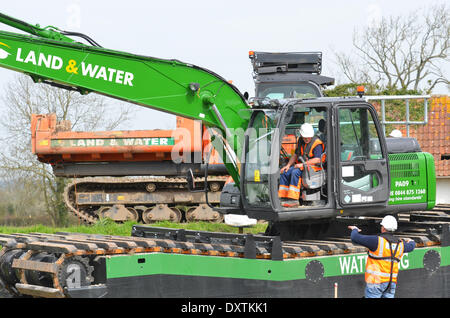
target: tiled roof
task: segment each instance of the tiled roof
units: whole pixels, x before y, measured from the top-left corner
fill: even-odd
[[[432,96],[428,114],[428,125],[414,125],[410,126],[410,137],[413,137],[417,139],[423,151],[432,154],[435,160],[436,176],[439,177],[450,176],[450,96],[441,95],[437,96]],[[406,136],[406,128],[403,124],[396,128],[401,130],[404,136]],[[405,119],[397,119],[401,121]]]
[[[436,169],[436,176],[450,176],[450,96],[433,96],[431,100],[431,104],[429,108],[428,118],[429,120],[427,125],[415,127],[410,130],[410,136],[416,138],[421,146],[422,150],[430,153],[434,156]]]

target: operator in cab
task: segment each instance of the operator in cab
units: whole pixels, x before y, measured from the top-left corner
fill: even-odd
[[[278,194],[284,207],[294,208],[299,207],[299,202],[302,184],[302,177],[304,169],[303,163],[298,161],[301,156],[304,160],[305,164],[309,166],[316,171],[321,170],[320,165],[321,159],[324,149],[324,144],[314,133],[314,129],[312,125],[307,122],[300,127],[300,136],[298,139],[296,151],[291,157],[287,165],[280,169],[280,184]]]

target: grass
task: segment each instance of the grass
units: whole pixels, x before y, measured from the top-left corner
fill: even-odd
[[[91,234],[126,236],[130,236],[132,227],[137,222],[127,222],[122,224],[118,224],[108,219],[103,219],[93,225],[85,225],[56,228],[37,224],[39,225],[23,227],[0,226],[0,234],[27,233],[45,233],[52,234],[58,232],[80,233]],[[162,222],[158,222],[148,226],[171,228],[181,228],[189,230],[216,232],[238,233],[238,228],[232,227],[222,223],[195,222],[189,223],[173,223],[166,221]],[[258,234],[264,232],[268,224],[260,224],[259,222],[256,226],[244,229],[244,233]]]

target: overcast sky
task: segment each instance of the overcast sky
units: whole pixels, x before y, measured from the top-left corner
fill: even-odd
[[[13,1],[2,1],[0,12],[33,24],[52,25],[67,30],[85,33],[105,48],[162,58],[173,58],[207,68],[230,80],[243,92],[248,91],[252,97],[254,88],[248,50],[277,52],[300,51],[323,51],[323,75],[335,77],[339,84],[340,78],[333,60],[333,51],[352,52],[352,34],[355,28],[362,28],[385,15],[398,15],[436,3],[444,3],[444,0],[391,0],[341,1],[325,0],[319,1],[283,0],[235,1],[196,0],[186,1],[167,0],[163,1],[120,0],[46,0],[32,1],[17,0]],[[175,124],[174,116],[137,106],[136,120],[121,129],[140,129],[173,128]],[[5,86],[17,73],[0,68],[0,98],[4,95]],[[17,32],[1,24],[0,29]],[[445,87],[437,93],[449,93]]]

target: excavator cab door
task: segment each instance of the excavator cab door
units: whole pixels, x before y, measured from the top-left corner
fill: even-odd
[[[253,112],[245,135],[244,152],[241,164],[241,180],[242,200],[244,209],[249,217],[260,219],[267,219],[273,210],[272,204],[271,181],[272,176],[278,172],[278,160],[272,160],[272,152],[279,153],[279,130],[277,126],[281,113],[274,109],[264,110],[260,109]]]
[[[365,102],[355,104],[342,104],[334,108],[335,148],[336,161],[337,165],[336,174],[337,189],[336,206],[348,212],[353,208],[387,205],[389,199],[390,183],[387,150],[382,130],[373,107]]]

